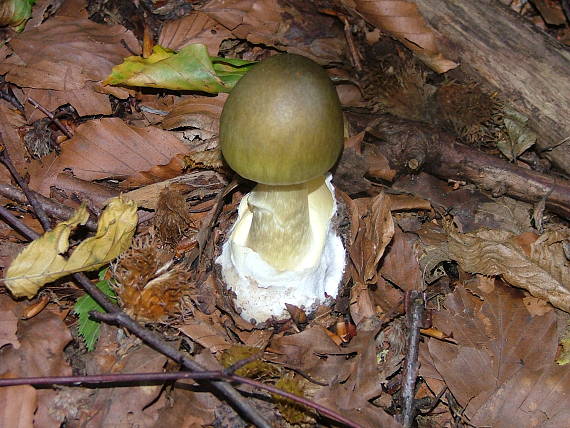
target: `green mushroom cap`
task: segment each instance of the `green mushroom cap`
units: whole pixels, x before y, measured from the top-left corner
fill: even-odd
[[[338,96],[326,72],[315,62],[302,56],[293,54],[281,54],[262,61],[240,79],[225,103],[220,122],[220,138],[223,155],[230,167],[243,177],[259,183],[270,185],[287,185],[303,183],[322,175],[334,165],[342,149],[343,143],[343,118]]]

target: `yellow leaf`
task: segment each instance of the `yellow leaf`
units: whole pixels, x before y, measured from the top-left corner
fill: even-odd
[[[88,212],[84,206],[80,207],[72,218],[59,224],[53,229],[31,243],[16,257],[6,272],[5,283],[15,297],[24,296],[30,298],[36,295],[39,288],[48,283],[74,272],[94,270],[108,263],[129,247],[137,224],[136,204],[118,197],[111,200],[101,215],[98,224],[98,229],[96,235],[85,240],[76,248],[68,260],[61,255],[69,249],[69,234],[80,224],[84,224],[88,218]]]

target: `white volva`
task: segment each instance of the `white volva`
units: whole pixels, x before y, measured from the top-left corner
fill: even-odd
[[[244,319],[262,322],[273,316],[279,319],[289,316],[285,308],[285,303],[309,309],[328,297],[333,298],[337,295],[345,264],[345,253],[341,240],[331,225],[331,220],[337,209],[330,177],[320,177],[307,183],[309,219],[310,228],[306,232],[309,238],[303,243],[304,253],[297,256],[294,269],[279,270],[268,263],[255,251],[246,245],[251,245],[251,227],[254,216],[252,204],[247,202],[251,194],[246,195],[239,204],[238,218],[231,232],[229,240],[224,244],[222,254],[216,261],[221,265],[223,278],[227,284],[236,294],[236,306],[242,310],[241,314]],[[295,236],[297,231],[292,230],[291,235]],[[283,240],[282,235],[277,240]]]

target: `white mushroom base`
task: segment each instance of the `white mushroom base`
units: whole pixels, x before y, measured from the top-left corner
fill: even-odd
[[[309,185],[309,214],[312,238],[310,249],[295,270],[278,271],[261,258],[259,254],[245,246],[253,216],[247,202],[248,195],[244,196],[238,208],[238,218],[232,229],[229,240],[224,244],[222,253],[215,262],[221,265],[222,275],[226,285],[236,293],[236,306],[242,310],[241,315],[245,320],[262,322],[272,317],[283,319],[289,316],[284,303],[290,304],[310,310],[328,297],[332,298],[336,297],[345,266],[345,251],[341,240],[331,226],[331,220],[337,208],[330,176],[315,179]]]

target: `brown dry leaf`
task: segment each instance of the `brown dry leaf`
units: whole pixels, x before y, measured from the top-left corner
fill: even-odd
[[[196,188],[199,193],[208,195],[213,194],[217,194],[220,190],[224,188],[227,183],[224,177],[213,171],[196,171],[170,179],[147,185],[139,189],[123,194],[125,198],[136,202],[139,207],[156,210],[160,192],[164,189],[172,185],[185,185]]]
[[[0,427],[21,428],[34,428],[34,414],[37,408],[37,393],[36,389],[28,385],[20,385],[0,388],[0,408],[3,410],[0,413]],[[8,378],[13,377],[9,372],[0,376],[0,378]]]
[[[18,316],[16,313],[16,309],[17,303],[6,294],[0,295],[0,349],[5,345],[10,344],[15,348],[19,348],[20,344],[16,335],[18,320]]]
[[[560,426],[549,422],[567,419],[570,400],[570,368],[556,368],[553,362],[557,347],[556,316],[552,311],[542,316],[531,316],[523,305],[520,291],[500,283],[492,293],[486,294],[476,289],[476,282],[473,286],[480,296],[469,292],[463,287],[458,287],[445,301],[446,310],[436,313],[433,318],[434,326],[443,331],[452,333],[459,344],[455,345],[432,339],[428,343],[429,352],[437,370],[461,405],[470,421],[477,426]]]
[[[232,410],[227,411],[228,405],[222,403],[216,398],[214,394],[206,393],[189,388],[187,384],[193,384],[194,381],[185,381],[177,382],[170,398],[173,404],[160,410],[159,416],[159,420],[153,427],[159,428],[168,427],[182,427],[195,428],[213,425],[215,419],[220,422],[220,426],[234,426],[239,424],[235,419],[235,414]],[[207,370],[221,370],[223,367],[206,348],[202,352],[195,356],[195,361]],[[225,421],[226,416],[229,420]]]
[[[379,272],[382,277],[388,280],[404,290],[421,290],[425,287],[422,273],[418,259],[417,244],[416,246],[417,235],[410,233],[404,233],[397,226],[391,246],[386,254]]]
[[[75,403],[72,396],[68,398],[67,407],[76,409],[72,412],[63,408],[63,400],[57,401],[58,409],[53,409],[63,416],[67,415],[68,423],[74,426],[105,427],[126,427],[139,426],[144,427],[151,426],[159,420],[159,410],[166,405],[165,399],[158,397],[163,387],[159,384],[146,384],[141,386],[98,388],[92,391],[88,398],[81,394],[78,389]],[[86,358],[86,370],[88,374],[115,373],[144,373],[161,372],[168,358],[142,343],[135,336],[125,337],[117,328],[102,324],[100,337],[95,351]]]
[[[67,376],[71,376],[72,371],[66,360],[64,349],[72,339],[70,332],[59,316],[49,311],[45,310],[29,320],[19,320],[17,337],[21,345],[17,350],[11,345],[7,345],[0,349],[0,376],[6,377],[9,372],[9,377]],[[53,390],[47,389],[36,390],[30,387],[17,390],[25,395],[20,396],[26,401],[16,403],[32,411],[36,408],[32,391],[37,395],[38,408],[35,418],[34,426],[59,426],[55,421],[42,416],[50,408],[51,404],[57,393]],[[11,389],[0,388],[0,395],[6,390]],[[22,409],[21,417],[25,416],[26,410]],[[11,427],[16,425],[11,424],[4,425],[0,424],[2,426]],[[15,396],[10,396],[11,401],[15,400]]]
[[[412,51],[427,65],[438,73],[443,73],[458,66],[458,64],[445,58],[439,51],[437,44],[437,35],[434,30],[430,28],[420,13],[415,3],[411,1],[393,0],[354,0],[356,10],[371,24],[393,35]]]
[[[527,256],[524,250],[520,245],[515,235],[506,231],[494,230],[484,230],[468,234],[449,233],[449,254],[450,258],[457,261],[463,270],[473,273],[479,273],[485,275],[500,276],[514,286],[527,289],[533,296],[543,298],[560,309],[570,312],[570,263],[565,256],[563,247],[564,241],[570,240],[570,229],[561,227],[547,231],[536,240],[531,246],[531,254]]]
[[[179,330],[191,339],[204,347],[214,353],[228,349],[233,345],[225,332],[217,325],[211,321],[195,319],[184,323],[183,325],[177,326]]]
[[[350,315],[357,326],[360,322],[365,319],[376,315],[376,311],[370,290],[367,285],[360,283],[356,283],[351,287],[350,294]]]
[[[284,3],[274,0],[214,0],[207,3],[206,7],[202,9],[204,13],[231,31],[236,38],[247,40],[254,44],[263,44],[303,55],[319,62],[337,61],[341,58],[345,45],[345,39],[342,33],[342,28],[334,18],[319,13],[315,6],[308,2],[302,4],[290,2]]]
[[[347,355],[351,353],[336,345],[327,334],[324,328],[317,326],[307,328],[301,333],[273,338],[266,351],[276,354],[272,360],[285,364],[289,367],[300,370],[317,380],[327,383],[334,381],[343,382],[349,377],[351,368],[344,364]]]
[[[217,56],[220,45],[223,40],[232,38],[232,33],[200,11],[194,11],[187,16],[173,21],[167,22],[162,29],[158,42],[163,47],[178,51],[183,47],[189,44],[198,43],[206,45],[210,56]]]
[[[49,187],[57,184],[56,179],[58,174],[65,169],[70,169],[75,177],[85,180],[95,180],[109,178],[124,178],[136,174],[140,171],[146,171],[158,165],[164,165],[169,163],[175,155],[188,152],[188,148],[172,134],[154,127],[138,128],[129,126],[120,119],[115,118],[90,121],[78,127],[73,138],[64,144],[60,156],[52,154],[42,159],[32,162],[30,187],[45,195],[49,195]]]
[[[169,130],[186,127],[195,128],[209,133],[205,135],[201,135],[202,139],[210,138],[214,135],[218,135],[219,121],[223,107],[228,95],[226,94],[219,94],[213,97],[199,96],[189,96],[176,103],[172,109],[162,122],[162,128]]]
[[[375,283],[377,278],[377,265],[387,246],[390,242],[394,234],[394,225],[390,210],[390,198],[383,192],[372,199],[364,199],[354,201],[364,208],[358,210],[360,213],[360,223],[357,234],[353,235],[353,241],[350,246],[349,254],[358,276],[357,281],[366,284],[371,283]]]
[[[0,116],[2,119],[0,122],[0,134],[1,138],[0,142],[6,149],[16,169],[22,176],[26,176],[27,166],[25,158],[27,154],[20,137],[18,133],[18,129],[25,124],[25,120],[23,116],[19,111],[12,108],[5,102],[1,100],[0,105]],[[12,178],[6,167],[0,168],[0,180],[9,184]]]
[[[348,374],[345,382],[340,377],[334,380],[330,387],[319,388],[314,398],[314,400],[367,427],[380,426],[396,427],[400,425],[382,409],[370,404],[370,401],[382,395],[382,384],[386,379],[382,364],[378,364],[376,344],[375,340],[381,323],[376,319],[372,318],[359,323],[356,335],[348,345],[341,349],[350,353],[352,358],[341,361],[336,360],[339,373]]]
[[[68,102],[78,101],[76,108],[81,115],[111,113],[108,101],[105,106],[101,97],[94,94],[95,90],[106,93],[105,89],[92,87],[94,83],[103,79],[110,73],[112,66],[119,63],[131,53],[120,43],[123,39],[131,49],[137,49],[138,43],[132,33],[121,26],[113,26],[97,24],[87,19],[58,16],[50,18],[38,28],[17,35],[10,40],[10,45],[16,54],[9,59],[0,64],[0,73],[7,73],[6,80],[25,88],[60,91],[43,97],[35,90],[34,95],[41,99],[44,106],[50,110]],[[29,120],[36,120],[40,115],[31,115],[33,108],[26,106]],[[106,111],[98,110],[104,106]]]
[[[543,18],[547,24],[554,25],[564,25],[566,21],[566,17],[562,8],[561,3],[556,1],[550,0],[533,0],[532,3],[538,10],[540,14]]]
[[[147,170],[137,172],[127,178],[120,183],[120,189],[128,189],[151,185],[154,184],[160,185],[170,179],[180,176],[183,172],[186,166],[185,158],[186,154],[176,154],[167,164],[155,166]]]

